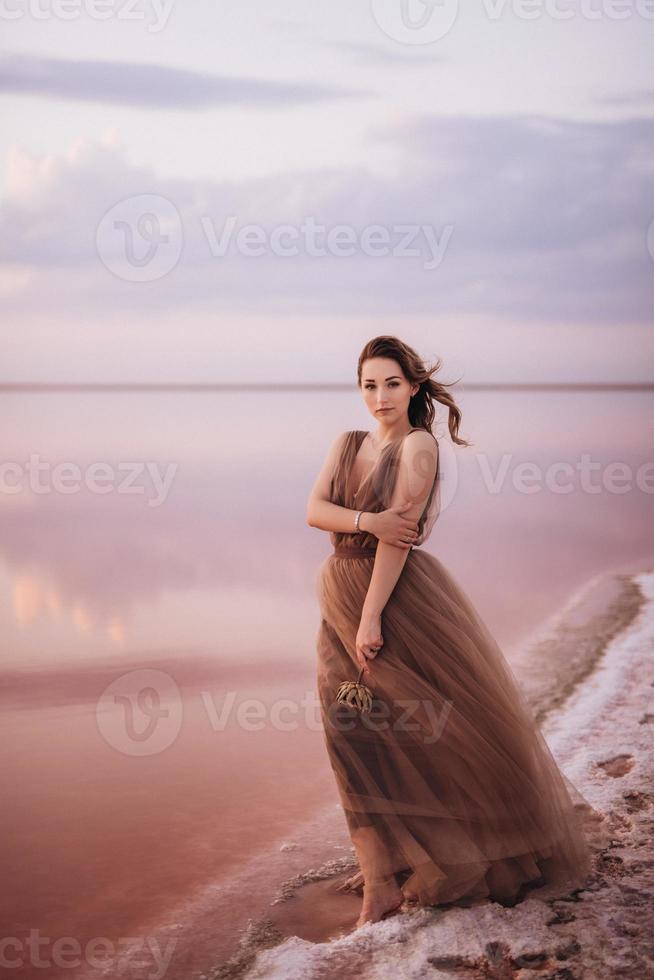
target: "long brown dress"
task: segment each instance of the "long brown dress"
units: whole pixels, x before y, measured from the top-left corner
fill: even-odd
[[[436,557],[413,546],[382,614],[383,645],[365,681],[375,698],[370,717],[334,700],[341,682],[359,677],[354,643],[373,567],[377,539],[368,533],[329,533],[335,549],[320,566],[316,582],[321,618],[317,639],[317,682],[325,741],[351,838],[360,857],[382,849],[390,869],[423,906],[487,897],[511,905],[530,887],[549,883],[583,885],[591,869],[591,853],[578,809],[587,802],[558,768],[503,654],[461,587]],[[376,512],[389,507],[404,437],[388,442],[357,488],[352,485],[352,468],[366,431],[347,432],[331,480],[331,501],[342,506]],[[419,522],[418,546],[427,539],[440,510],[440,454],[437,450],[436,478]]]

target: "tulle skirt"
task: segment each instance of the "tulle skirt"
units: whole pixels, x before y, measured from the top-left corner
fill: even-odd
[[[364,715],[351,706],[335,703],[340,683],[357,679],[360,669],[355,657],[355,639],[373,566],[374,553],[350,549],[328,556],[316,578],[321,617],[317,640],[317,683],[326,746],[349,831],[363,867],[374,868],[383,857],[383,867],[397,873],[406,893],[425,906],[486,897],[510,905],[519,899],[522,887],[561,882],[581,887],[590,872],[591,856],[580,811],[589,805],[557,766],[506,659],[463,590],[436,556],[413,548],[382,614],[383,646],[364,681],[374,695],[373,710]]]

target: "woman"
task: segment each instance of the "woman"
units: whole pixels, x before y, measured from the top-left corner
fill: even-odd
[[[358,358],[358,383],[367,408],[378,423],[374,432],[348,431],[334,441],[308,501],[307,523],[329,532],[335,550],[320,567],[316,585],[322,619],[317,639],[317,680],[326,745],[360,870],[344,887],[363,887],[363,904],[357,926],[381,919],[407,900],[431,906],[485,897],[511,905],[528,885],[567,882],[582,885],[590,869],[590,852],[573,799],[586,802],[558,768],[501,651],[461,587],[436,557],[415,548],[427,539],[440,509],[439,449],[431,430],[435,399],[447,407],[450,436],[458,445],[471,445],[457,435],[461,413],[445,387],[432,378],[441,363],[428,370],[413,349],[391,335],[371,339]],[[360,675],[374,698],[370,712],[336,700],[342,682],[357,681]]]

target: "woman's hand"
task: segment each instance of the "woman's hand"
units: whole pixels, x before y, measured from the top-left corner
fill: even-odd
[[[368,524],[365,528],[382,542],[406,549],[411,547],[418,535],[418,521],[403,516],[404,511],[412,505],[408,502],[377,513],[371,513],[367,515]]]
[[[381,615],[368,618],[362,618],[359,627],[356,638],[356,656],[360,667],[363,667],[365,677],[369,672],[369,660],[374,658],[383,644],[383,638],[381,632]]]

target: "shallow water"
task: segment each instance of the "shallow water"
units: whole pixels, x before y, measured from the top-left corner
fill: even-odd
[[[1,775],[12,792],[0,818],[2,859],[10,885],[1,902],[4,934],[24,938],[32,928],[54,939],[159,937],[167,922],[176,936],[196,937],[192,949],[180,939],[177,973],[170,967],[166,976],[192,978],[231,949],[246,918],[259,916],[276,884],[328,856],[348,856],[348,844],[318,727],[312,724],[310,708],[318,613],[313,591],[314,574],[329,549],[328,536],[305,523],[306,497],[333,435],[346,428],[372,428],[356,394],[265,392],[252,394],[2,394],[6,458],[23,466],[33,452],[46,464],[71,463],[84,475],[93,462],[136,475],[131,487],[115,483],[104,493],[53,485],[52,470],[42,470],[41,488],[3,494],[1,501],[2,654],[0,700],[3,706]],[[462,433],[477,445],[454,452],[442,441],[446,504],[426,548],[438,556],[461,582],[512,662],[518,662],[525,638],[597,572],[642,560],[654,551],[650,495],[636,485],[636,474],[651,456],[651,395],[640,393],[485,393],[461,395]],[[577,479],[583,454],[599,467],[599,493]],[[607,489],[609,466],[622,462],[632,483],[620,492]],[[556,491],[552,464],[572,466],[571,492]],[[147,467],[177,467],[165,497]],[[530,462],[539,490],[524,493],[518,465]],[[232,697],[235,705],[224,729],[211,711]],[[252,697],[251,715],[236,715],[236,705]],[[279,850],[288,839],[302,846]],[[62,977],[78,972],[62,965]]]

